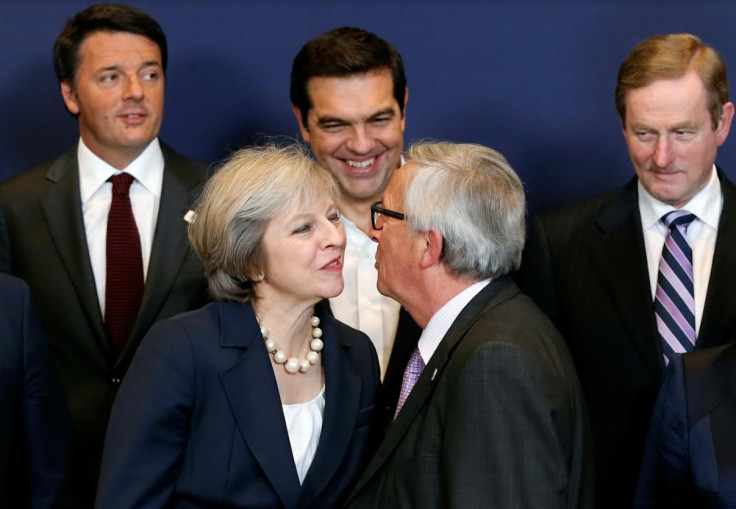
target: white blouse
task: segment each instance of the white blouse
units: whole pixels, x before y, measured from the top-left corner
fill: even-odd
[[[325,403],[324,385],[318,395],[312,401],[296,404],[282,405],[294,460],[300,483],[304,480],[314,458],[318,445],[322,426]]]

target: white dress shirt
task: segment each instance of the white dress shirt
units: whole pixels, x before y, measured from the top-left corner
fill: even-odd
[[[431,318],[422,333],[418,342],[418,348],[425,366],[429,361],[449,329],[462,311],[474,297],[490,283],[492,279],[487,279],[475,283],[459,293],[441,307]]]
[[[697,335],[701,321],[708,287],[717,235],[718,224],[723,205],[723,198],[719,179],[714,165],[709,183],[682,208],[697,216],[687,229],[686,237],[692,249],[692,258],[694,285],[695,319],[695,329]],[[661,256],[668,229],[660,220],[663,215],[676,209],[672,206],[664,203],[651,196],[639,181],[638,186],[638,198],[646,252],[652,298],[654,300]]]
[[[79,169],[81,202],[87,242],[102,316],[105,312],[106,269],[106,243],[107,221],[112,199],[112,183],[106,180],[112,176],[123,172],[108,164],[92,152],[80,138],[77,153]],[[159,206],[163,179],[164,161],[159,142],[156,137],[149,145],[124,171],[136,178],[130,189],[130,200],[137,227],[140,234],[144,279],[147,273]]]
[[[372,240],[353,223],[343,216],[341,219],[347,238],[343,264],[344,290],[339,296],[330,299],[331,310],[337,319],[365,333],[372,340],[377,352],[381,370],[382,380],[390,357],[398,323],[400,304],[394,300],[379,293],[376,286],[378,274],[375,265],[375,256],[378,244]]]
[[[322,428],[325,403],[325,390],[324,385],[317,396],[311,401],[298,404],[282,405],[292,452],[300,483],[303,482],[314,458],[319,442]]]

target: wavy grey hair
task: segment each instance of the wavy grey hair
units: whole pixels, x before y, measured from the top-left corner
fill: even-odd
[[[525,240],[525,200],[522,182],[504,157],[498,151],[476,144],[461,144],[446,142],[422,142],[411,146],[406,155],[407,160],[416,163],[419,167],[409,179],[404,199],[404,211],[413,233],[435,229],[443,237],[443,260],[451,274],[477,279],[496,278],[518,269]]]
[[[262,240],[269,221],[288,209],[313,203],[327,196],[338,203],[340,191],[332,175],[310,158],[305,148],[297,144],[281,147],[273,145],[241,149],[230,156],[207,183],[195,208],[196,220],[189,225],[188,234],[193,249],[203,262],[210,293],[214,299],[244,301],[255,298],[252,281],[265,269],[266,261]]]

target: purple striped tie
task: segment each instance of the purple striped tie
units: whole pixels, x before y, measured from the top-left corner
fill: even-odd
[[[665,215],[660,219],[668,228],[660,262],[656,293],[654,303],[657,326],[662,346],[666,366],[674,354],[692,351],[696,340],[694,306],[692,250],[685,236],[688,227],[697,216],[685,210],[676,210]]]
[[[399,399],[394,417],[395,420],[398,415],[405,402],[425,367],[425,364],[417,347],[412,354],[405,370],[400,393]]]
[[[122,173],[109,178],[113,186],[113,195],[107,223],[106,265],[105,325],[110,343],[115,354],[119,355],[129,337],[138,314],[142,299],[144,283],[140,237],[132,210],[129,194],[130,186],[135,179],[131,174]]]

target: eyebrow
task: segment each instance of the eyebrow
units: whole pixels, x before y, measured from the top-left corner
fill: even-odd
[[[162,64],[159,61],[153,60],[151,61],[146,61],[141,64],[138,68],[139,70],[144,69],[150,67],[157,67],[162,68]],[[109,71],[120,70],[121,66],[117,64],[111,65],[99,68],[96,72],[104,72]]]
[[[318,125],[322,125],[330,123],[336,123],[349,124],[352,123],[340,117],[327,115],[329,116],[318,117],[317,122]],[[389,106],[372,114],[368,118],[368,120],[371,120],[381,116],[386,115],[395,116],[396,112],[393,107]]]
[[[694,123],[686,121],[677,123],[668,126],[664,129],[669,132],[680,130],[691,130],[697,127]],[[631,124],[631,130],[654,131],[660,131],[648,124],[641,123]]]

